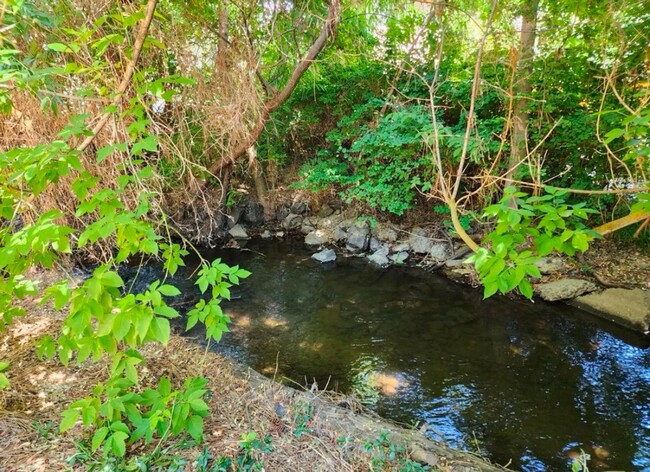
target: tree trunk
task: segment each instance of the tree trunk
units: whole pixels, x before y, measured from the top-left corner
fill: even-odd
[[[530,101],[531,86],[529,80],[532,73],[532,66],[536,36],[537,16],[539,0],[526,0],[522,8],[522,20],[518,58],[515,64],[514,76],[518,78],[513,87],[513,111],[511,141],[511,149],[507,177],[512,180],[517,169],[528,153],[527,138],[527,131],[529,115],[528,110],[528,105]]]
[[[249,170],[251,173],[253,179],[258,200],[263,206],[265,216],[268,220],[272,215],[273,211],[268,200],[268,195],[267,188],[260,162],[257,157],[257,153],[255,147],[253,146],[247,149]]]

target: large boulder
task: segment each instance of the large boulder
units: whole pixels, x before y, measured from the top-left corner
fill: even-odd
[[[362,221],[364,222],[358,222],[348,228],[347,234],[346,247],[349,250],[353,252],[363,252],[368,249],[370,237],[370,228],[368,222]]]
[[[249,237],[246,231],[241,224],[237,224],[229,230],[229,232],[230,236],[236,239],[249,239]]]
[[[598,288],[593,282],[582,279],[575,279],[567,278],[537,285],[535,291],[539,297],[547,301],[555,301],[568,299],[572,299],[590,292],[594,291]]]
[[[311,257],[319,262],[323,263],[334,262],[336,259],[336,254],[334,250],[330,249],[325,249],[312,255]]]
[[[324,244],[329,241],[330,237],[329,233],[323,230],[314,230],[307,234],[305,238],[305,244],[312,246],[319,246]]]
[[[433,241],[428,237],[428,233],[423,228],[415,227],[411,230],[411,234],[409,238],[409,243],[411,247],[412,251],[418,254],[425,254],[429,252],[433,246]]]
[[[258,202],[250,202],[245,208],[244,212],[243,217],[244,222],[249,224],[253,226],[257,226],[263,224],[265,220],[264,208],[262,204]]]

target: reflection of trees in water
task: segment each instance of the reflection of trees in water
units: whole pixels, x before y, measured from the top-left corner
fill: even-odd
[[[611,452],[609,466],[629,470],[631,457],[649,457],[647,400],[650,395],[650,353],[628,345],[563,306],[512,302],[499,298],[481,301],[481,294],[430,275],[403,270],[376,271],[361,261],[343,261],[334,269],[326,269],[298,254],[288,258],[282,250],[238,263],[254,273],[243,288],[246,297],[229,305],[249,317],[242,327],[254,366],[272,375],[278,358],[278,374],[288,375],[300,383],[316,379],[322,388],[331,376],[330,386],[351,387],[360,359],[373,359],[370,371],[405,379],[410,386],[397,389],[393,396],[381,396],[377,408],[381,413],[406,422],[419,418],[431,422],[431,428],[453,443],[475,449],[474,438],[501,463],[513,457],[516,466],[534,470],[544,464],[554,470],[567,470],[567,453],[576,447],[599,446]]]

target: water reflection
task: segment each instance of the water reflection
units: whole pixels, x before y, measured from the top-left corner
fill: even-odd
[[[418,270],[400,269],[378,270],[357,259],[339,260],[335,266],[322,266],[308,258],[309,254],[300,242],[259,242],[252,252],[219,253],[227,260],[238,263],[253,273],[240,290],[243,297],[224,306],[233,319],[232,332],[226,334],[219,348],[270,375],[284,375],[300,383],[313,382],[346,391],[359,387],[359,374],[365,367],[370,374],[365,380],[377,395],[375,409],[381,414],[406,423],[427,422],[429,435],[465,449],[486,451],[492,460],[526,471],[569,470],[570,455],[583,450],[593,456],[592,470],[650,470],[650,352],[645,341],[566,306],[514,302],[502,299],[481,300],[481,294]]]

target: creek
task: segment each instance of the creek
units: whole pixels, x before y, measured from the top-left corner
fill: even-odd
[[[482,300],[482,292],[416,268],[400,267],[377,269],[361,258],[338,258],[337,263],[322,265],[310,258],[311,252],[300,240],[250,241],[244,250],[223,249],[204,252],[208,261],[218,257],[253,272],[236,291],[240,298],[222,304],[232,320],[231,330],[215,348],[266,375],[286,382],[358,394],[381,416],[408,424],[427,422],[426,434],[455,448],[478,452],[503,465],[509,462],[512,469],[527,471],[570,471],[570,456],[582,450],[591,455],[590,470],[650,471],[650,352],[648,340],[563,304],[515,301],[500,297]],[[187,295],[194,290],[191,279],[178,276],[175,281]],[[198,261],[190,261],[184,275],[190,274]],[[189,335],[203,336],[198,326]]]

